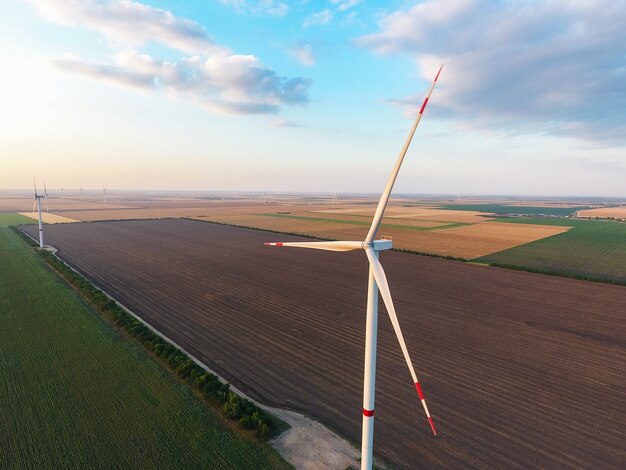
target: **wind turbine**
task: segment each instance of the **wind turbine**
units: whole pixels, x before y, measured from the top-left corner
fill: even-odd
[[[37,193],[36,183],[34,179],[34,198],[33,213],[35,210],[35,206],[37,207],[38,215],[38,220],[39,242],[39,247],[44,249],[43,232],[42,215],[41,202],[41,198],[46,197]]]
[[[80,190],[80,199],[82,203],[83,201],[83,189],[81,185]]]
[[[46,212],[49,213],[48,196],[48,195],[45,182],[44,183],[44,193],[46,204]]]
[[[392,249],[392,241],[385,239],[375,240],[379,228],[397,176],[407,151],[442,69],[442,64],[430,88],[397,160],[386,186],[380,198],[370,229],[364,241],[297,242],[285,242],[265,243],[271,246],[297,247],[333,251],[341,251],[364,250],[369,262],[369,277],[367,303],[365,354],[364,377],[362,442],[361,469],[368,470],[372,468],[374,411],[375,389],[376,352],[378,314],[378,298],[379,290],[382,297],[420,400],[434,435],[436,436],[436,430],[406,346],[393,303],[385,273],[379,259],[379,251]]]
[[[106,190],[103,185],[103,190],[104,204],[107,204],[107,201]]]

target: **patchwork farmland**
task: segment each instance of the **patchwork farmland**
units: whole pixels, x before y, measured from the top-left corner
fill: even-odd
[[[626,292],[625,288],[492,268],[393,252],[382,254],[403,329],[440,435],[432,438],[392,331],[382,308],[379,335],[376,453],[402,468],[509,468],[533,466],[547,468],[620,468],[626,458],[623,391],[626,386]],[[54,225],[46,227],[47,242],[60,249],[60,256],[143,318],[255,398],[265,403],[306,413],[358,443],[360,434],[363,337],[367,263],[362,255],[273,249],[262,246],[266,240],[298,238],[186,220],[161,220]],[[36,227],[24,227],[33,235]]]
[[[534,269],[556,274],[587,277],[593,279],[611,282],[626,283],[626,223],[606,220],[578,220],[549,218],[545,219],[535,218],[501,219],[502,225],[510,226],[531,224],[533,226],[570,227],[566,232],[482,257],[475,261]]]

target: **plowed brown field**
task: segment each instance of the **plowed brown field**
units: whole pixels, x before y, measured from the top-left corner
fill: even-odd
[[[616,207],[600,208],[584,210],[578,211],[578,216],[583,217],[595,217],[606,218],[611,217],[615,218],[626,219],[626,206],[618,206]]]
[[[569,227],[524,224],[507,224],[491,222],[485,218],[479,223],[459,227],[450,222],[438,222],[416,219],[393,217],[384,217],[380,233],[393,239],[394,247],[420,252],[469,259],[473,259],[567,231]],[[308,217],[309,220],[282,217],[274,211],[274,217],[266,215],[232,215],[197,217],[198,220],[210,221],[283,232],[295,233],[333,239],[356,240],[365,239],[371,218],[346,215],[342,217],[335,214],[322,214],[318,212],[294,212],[289,215]],[[359,221],[364,225],[355,225],[324,220],[318,221],[313,218],[328,216],[332,218],[341,218],[343,222]]]
[[[402,468],[621,468],[626,458],[626,411],[623,404],[626,385],[626,288],[486,267],[394,252],[381,254],[403,330],[440,435],[432,437],[383,306],[380,317],[375,452]],[[60,256],[172,339],[261,402],[305,412],[356,442],[360,440],[364,317],[368,265],[362,252],[337,253],[263,247],[263,242],[275,239],[275,234],[184,220],[164,220],[54,225],[46,227],[48,243],[60,249]],[[33,235],[37,227],[25,227]]]

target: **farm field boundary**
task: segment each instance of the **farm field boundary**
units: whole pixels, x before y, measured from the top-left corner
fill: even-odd
[[[294,219],[298,220],[302,220],[333,223],[353,225],[370,226],[372,221],[351,220],[330,218],[293,215],[289,214],[269,213],[260,213],[256,216]],[[430,231],[447,229],[472,225],[468,223],[458,222],[440,222],[440,225],[433,227],[424,227],[408,225],[383,223],[381,224],[381,228],[406,230],[419,231]]]
[[[199,468],[211,462],[224,468],[290,468],[266,443],[258,443],[225,425],[222,419],[137,345],[126,340],[87,304],[81,296],[50,269],[36,253],[8,227],[0,230],[0,394],[3,398],[3,427],[12,431],[0,433],[0,467],[77,468],[172,468],[176,467]],[[0,215],[0,225],[6,223]]]
[[[566,232],[472,260],[495,266],[574,278],[593,281],[626,285],[626,223],[606,220],[584,220],[553,218],[508,218],[496,220],[503,223],[548,225],[573,227]]]

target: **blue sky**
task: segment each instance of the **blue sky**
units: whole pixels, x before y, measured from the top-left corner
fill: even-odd
[[[397,183],[399,192],[447,194],[626,196],[626,1],[502,1],[448,0],[371,2],[366,0],[288,1],[210,0],[141,2],[127,0],[5,1],[0,1],[0,48],[5,63],[0,81],[0,159],[0,188],[28,187],[34,172],[51,187],[84,187],[120,189],[166,189],[361,192],[380,192],[438,65],[446,64]]]

